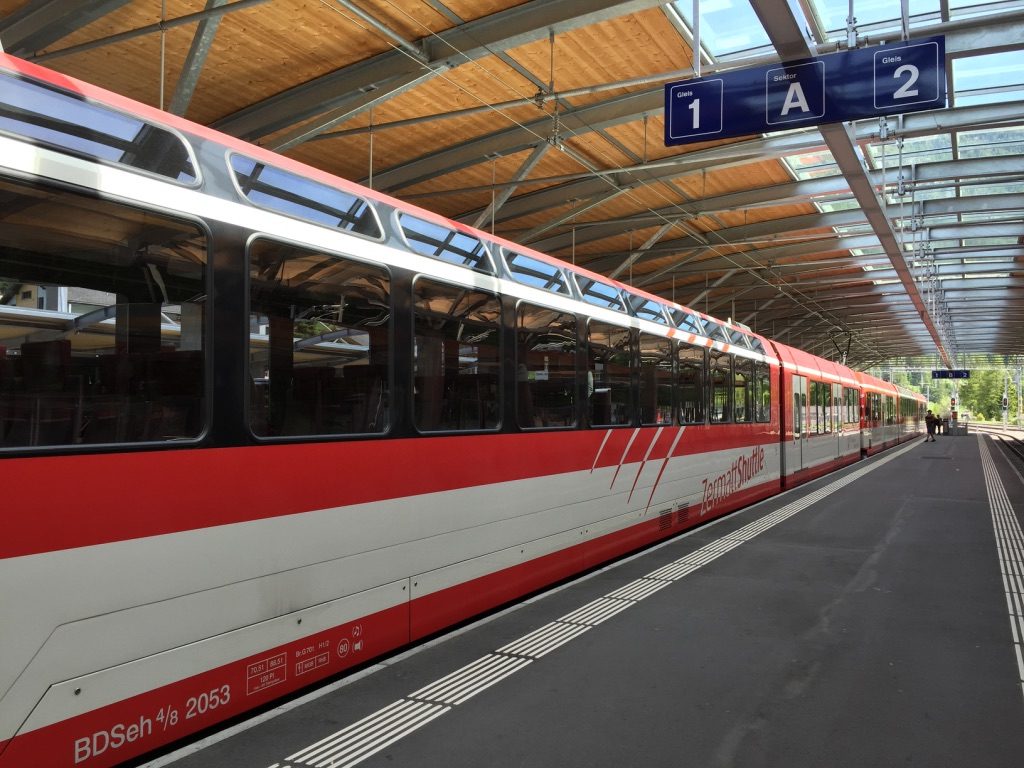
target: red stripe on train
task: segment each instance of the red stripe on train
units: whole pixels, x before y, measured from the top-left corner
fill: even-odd
[[[262,519],[336,507],[572,472],[589,470],[606,432],[599,430],[383,440],[364,440],[216,449],[193,449],[5,459],[0,463],[11,482],[5,492],[4,507],[14,511],[0,540],[0,559]],[[739,446],[752,435],[693,431],[694,442],[683,439],[674,451],[678,455]],[[597,466],[617,465],[634,428],[614,429]],[[649,443],[657,428],[641,429],[637,442]],[[52,489],[40,498],[38,488]]]

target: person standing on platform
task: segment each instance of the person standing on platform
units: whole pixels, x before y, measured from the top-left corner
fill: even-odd
[[[928,410],[925,417],[926,431],[927,431],[926,442],[929,441],[935,442],[935,435],[937,426],[938,418],[933,414],[931,410]]]

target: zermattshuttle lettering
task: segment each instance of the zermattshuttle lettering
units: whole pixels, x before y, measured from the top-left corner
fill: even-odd
[[[712,510],[719,501],[741,489],[763,470],[765,465],[765,449],[761,446],[756,446],[749,454],[741,456],[735,460],[728,470],[713,479],[705,478],[703,482],[703,495],[700,512],[701,517]]]

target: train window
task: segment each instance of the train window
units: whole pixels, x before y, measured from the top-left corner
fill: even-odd
[[[678,380],[679,414],[680,422],[684,424],[701,424],[705,422],[706,400],[705,375],[706,365],[706,349],[680,342],[677,355],[678,363]]]
[[[753,421],[753,396],[754,392],[753,375],[753,361],[740,357],[735,357],[733,363],[733,421],[740,423]]]
[[[0,131],[22,137],[62,152],[94,158],[159,175],[186,184],[196,184],[197,175],[190,151],[184,139],[173,132],[84,99],[81,95],[69,93],[56,87],[0,72]]]
[[[833,432],[842,431],[843,423],[841,411],[842,402],[842,387],[838,384],[831,384],[830,415]]]
[[[763,345],[760,339],[750,336],[748,340],[752,349],[757,352],[765,354],[765,350]]]
[[[577,276],[577,283],[583,300],[592,305],[624,312],[626,308],[618,289],[613,286],[588,277]]]
[[[0,447],[24,447],[176,440],[198,437],[204,427],[205,311],[207,288],[207,239],[196,224],[63,190],[32,187],[18,182],[0,181],[4,223],[0,230]]]
[[[673,309],[672,314],[678,328],[684,332],[693,334],[699,336],[706,336],[700,317],[694,314]]]
[[[708,320],[704,320],[704,326],[708,337],[716,341],[731,343],[730,338],[723,326],[714,321]]]
[[[590,411],[590,422],[592,426],[609,426],[633,423],[632,371],[632,353],[631,334],[629,329],[591,319],[588,331],[588,395]]]
[[[641,333],[639,337],[640,348],[640,421],[642,425],[663,425],[672,423],[673,400],[673,344],[669,339],[651,334]]]
[[[489,430],[498,428],[501,399],[500,373],[501,355],[500,339],[501,311],[498,297],[484,291],[442,283],[421,277],[416,280],[414,290],[415,333],[413,357],[414,392],[413,405],[415,427],[422,432]]]
[[[662,305],[654,301],[630,294],[629,296],[632,308],[634,313],[638,318],[664,325],[668,324],[664,314]]]
[[[831,397],[831,384],[824,382],[819,382],[818,387],[816,407],[818,414],[818,432],[822,434],[828,434],[832,432],[832,426],[830,413]]]
[[[564,273],[558,266],[525,255],[517,252],[506,251],[506,261],[511,275],[517,282],[551,292],[570,296],[571,291]]]
[[[419,254],[487,274],[494,274],[494,269],[484,244],[477,237],[404,213],[399,213],[398,218],[403,234],[410,247]]]
[[[821,408],[822,418],[822,431],[827,434],[833,433],[832,402],[832,385],[823,381],[820,385]]]
[[[522,303],[517,311],[517,410],[519,426],[524,428],[569,427],[576,425],[576,380],[577,320],[575,315],[534,305]]]
[[[725,423],[730,421],[732,416],[731,400],[733,385],[733,380],[731,366],[731,356],[727,353],[710,349],[709,354],[710,420],[713,423]]]
[[[807,415],[807,401],[808,381],[806,377],[793,375],[792,380],[793,414],[793,429],[794,439],[797,439],[806,434]]]
[[[365,199],[341,190],[237,154],[231,154],[230,163],[241,193],[254,205],[311,222],[377,239],[382,238],[382,230],[372,207]]]
[[[809,410],[809,434],[813,435],[819,434],[823,431],[821,425],[821,404],[820,383],[813,380],[809,382],[808,402]]]
[[[754,418],[757,423],[768,423],[771,419],[771,372],[768,363],[755,362],[754,366],[755,388],[754,404],[755,410]]]
[[[749,349],[749,346],[746,335],[741,331],[727,326],[723,326],[723,330],[727,336],[730,344],[745,349]]]
[[[249,247],[249,357],[250,375],[249,424],[255,436],[266,437],[383,433],[389,426],[390,336],[390,279],[385,269],[329,254],[311,251],[259,238]]]
[[[882,421],[882,408],[881,395],[878,393],[868,393],[866,403],[867,414],[864,414],[872,426],[880,426]]]
[[[857,390],[843,387],[843,395],[845,403],[845,419],[846,423],[853,423],[859,421],[859,402]]]

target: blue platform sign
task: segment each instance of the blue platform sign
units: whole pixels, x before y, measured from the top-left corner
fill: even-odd
[[[945,42],[943,35],[840,52],[807,59],[721,73],[708,77],[668,83],[665,87],[665,142],[667,146],[889,115],[944,107],[946,103]]]
[[[932,370],[932,379],[944,379],[948,378],[959,379],[965,379],[970,378],[970,370],[958,369],[941,369],[937,370]]]

